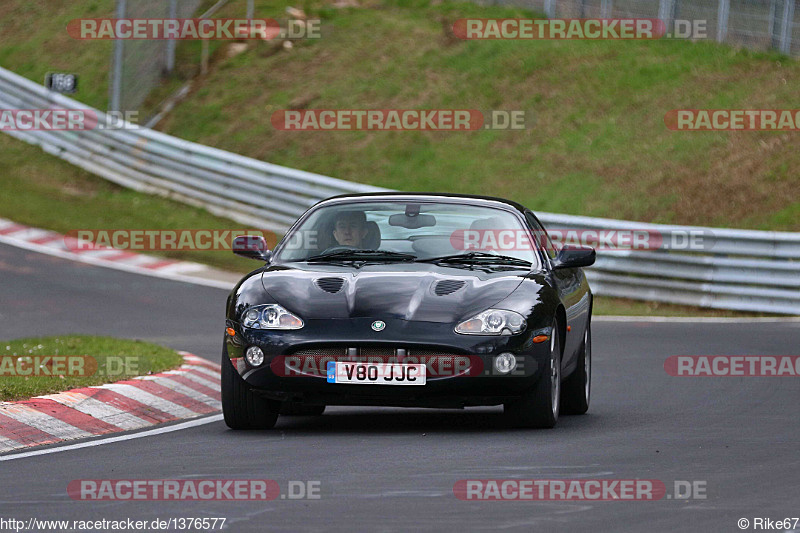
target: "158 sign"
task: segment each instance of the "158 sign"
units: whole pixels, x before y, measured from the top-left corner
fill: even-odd
[[[52,91],[64,94],[72,94],[77,92],[78,82],[78,76],[74,74],[58,73],[47,73],[45,80],[45,86]]]

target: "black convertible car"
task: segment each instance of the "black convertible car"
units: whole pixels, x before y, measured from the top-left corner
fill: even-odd
[[[279,415],[319,415],[327,405],[370,405],[453,408],[502,404],[509,421],[517,427],[554,427],[560,414],[586,413],[590,399],[592,294],[582,269],[595,263],[593,248],[554,247],[537,217],[522,205],[497,198],[444,194],[378,193],[334,197],[314,205],[296,222],[272,252],[261,237],[238,237],[234,243],[234,253],[267,262],[240,281],[228,298],[226,328],[222,362],[222,402],[225,421],[231,429],[271,428]]]

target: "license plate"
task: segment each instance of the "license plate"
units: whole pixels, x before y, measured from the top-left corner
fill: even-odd
[[[349,362],[327,362],[327,382],[332,383],[385,385],[425,385],[426,379],[426,364],[375,363]]]

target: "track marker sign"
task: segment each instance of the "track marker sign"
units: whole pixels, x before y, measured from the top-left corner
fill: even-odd
[[[78,77],[76,74],[60,73],[47,73],[45,79],[45,86],[52,91],[64,94],[73,94],[77,92],[78,86]]]

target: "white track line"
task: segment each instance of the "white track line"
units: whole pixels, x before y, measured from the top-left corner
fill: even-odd
[[[80,393],[66,392],[40,397],[52,400],[78,411],[125,430],[133,430],[152,425],[151,423],[113,406]]]
[[[205,265],[198,263],[189,263],[175,259],[175,264],[164,266],[159,268],[159,272],[178,275],[187,275],[192,273],[201,271],[205,269]],[[162,261],[163,259],[153,258]]]
[[[173,432],[216,422],[223,420],[222,414],[218,414],[173,425],[136,433],[125,434],[113,437],[108,437],[70,445],[53,448],[40,449],[32,451],[0,456],[0,462],[13,460],[42,455],[51,454],[85,448],[93,447],[167,433]]]

